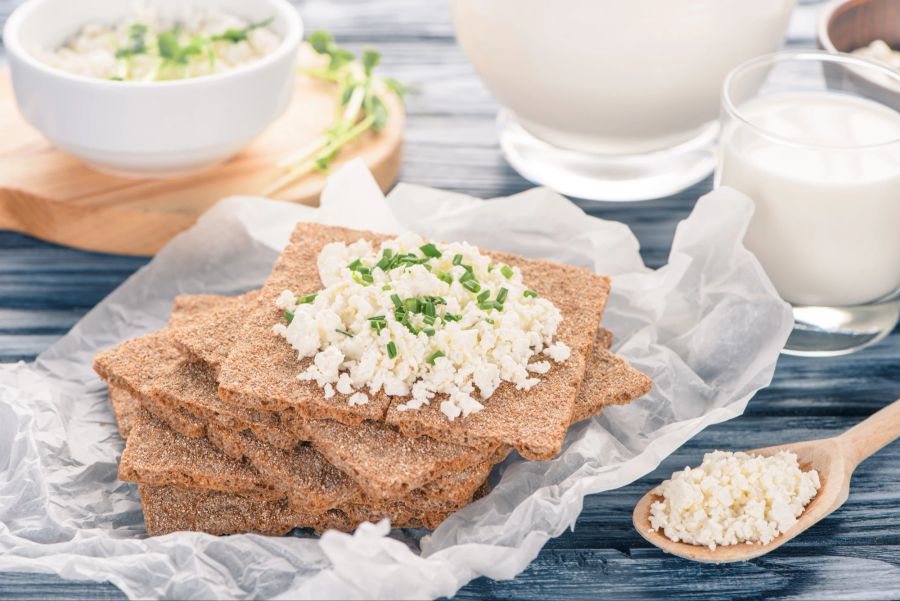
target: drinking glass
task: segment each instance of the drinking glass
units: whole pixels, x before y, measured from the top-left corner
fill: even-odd
[[[894,328],[900,316],[900,74],[882,65],[854,56],[811,51],[784,52],[752,59],[734,69],[725,80],[722,98],[722,135],[716,185],[729,186],[746,194],[754,201],[755,211],[745,237],[745,245],[756,255],[782,297],[793,305],[795,325],[784,352],[801,355],[835,355],[851,352],[882,339]]]

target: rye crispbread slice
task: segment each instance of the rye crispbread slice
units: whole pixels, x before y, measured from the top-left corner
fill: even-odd
[[[532,289],[553,302],[564,315],[558,337],[573,350],[569,360],[561,364],[554,364],[541,383],[530,391],[519,391],[505,382],[486,403],[484,411],[450,422],[439,410],[440,399],[419,411],[398,412],[395,406],[409,399],[395,399],[390,413],[391,399],[381,392],[364,405],[350,406],[344,394],[325,399],[315,382],[297,381],[297,376],[312,360],[297,361],[295,352],[285,340],[273,334],[272,327],[282,319],[282,313],[273,303],[282,290],[289,289],[298,295],[311,294],[321,288],[317,267],[317,256],[325,244],[337,241],[351,243],[362,238],[377,244],[387,238],[376,234],[316,224],[300,223],[261,292],[257,306],[249,315],[220,373],[220,394],[228,402],[249,408],[272,411],[293,408],[303,417],[313,419],[333,419],[353,426],[365,420],[387,420],[401,427],[432,430],[461,444],[510,445],[530,459],[549,459],[558,453],[566,432],[609,289],[609,279],[574,267],[492,252],[497,260],[522,268],[524,279]]]
[[[246,462],[235,461],[223,455],[204,438],[187,438],[176,433],[147,412],[138,413],[131,429],[119,465],[119,480],[156,485],[172,485],[184,488],[212,489],[227,492],[258,495],[268,498],[279,498],[280,494]]]
[[[352,532],[362,521],[377,521],[385,517],[392,517],[392,527],[402,528],[435,527],[447,517],[446,513],[407,514],[387,516],[363,507],[349,506],[343,509],[334,509],[319,513],[301,513],[293,510],[286,500],[267,500],[230,493],[181,489],[170,486],[141,485],[139,488],[148,535],[157,536],[179,531],[195,531],[218,535],[253,533],[274,536],[285,534],[296,528],[311,528],[318,534],[330,529]]]
[[[176,297],[169,320],[167,330],[171,342],[188,358],[205,364],[216,378],[230,350],[237,340],[246,315],[255,307],[259,297],[259,291],[255,290],[239,296],[233,297],[213,295],[183,295]]]
[[[433,481],[490,461],[498,451],[497,446],[485,450],[435,441],[426,437],[410,440],[383,423],[365,422],[349,433],[337,423],[329,420],[297,420],[301,427],[273,429],[287,441],[293,441],[293,445],[274,445],[283,448],[292,448],[301,440],[309,440],[326,458],[356,481],[370,497],[386,499],[398,498]],[[216,394],[215,382],[203,365],[187,361],[169,342],[165,332],[160,332],[129,340],[98,355],[94,362],[95,370],[112,385],[124,388],[140,399],[156,401],[147,405],[152,409],[156,405],[166,406],[173,410],[186,408],[211,422],[237,432],[248,428],[263,441],[272,442],[258,434],[260,430],[232,417],[216,421],[217,412],[229,409]],[[450,483],[439,483],[449,489]]]
[[[648,393],[652,386],[652,380],[602,346],[597,345],[593,351],[587,372],[582,383],[581,392],[573,410],[572,424],[597,415],[605,406],[626,404]]]

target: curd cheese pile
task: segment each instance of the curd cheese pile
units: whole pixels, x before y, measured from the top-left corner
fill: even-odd
[[[820,488],[819,474],[814,470],[803,472],[794,453],[784,452],[768,457],[737,453],[717,451],[705,455],[702,464],[696,469],[687,468],[661,484],[654,492],[664,499],[652,504],[650,522],[654,530],[661,530],[672,541],[706,546],[713,550],[719,545],[767,543],[791,527]]]
[[[410,233],[384,243],[378,250],[363,239],[349,245],[342,242],[325,245],[318,258],[318,272],[325,288],[315,294],[298,297],[286,289],[277,300],[277,306],[284,310],[285,322],[274,325],[275,333],[285,338],[302,358],[314,357],[312,364],[298,379],[316,381],[328,399],[337,392],[348,396],[350,405],[364,404],[380,391],[389,396],[413,397],[397,409],[410,411],[428,404],[437,395],[446,395],[439,408],[451,420],[483,409],[483,404],[505,380],[526,391],[541,382],[539,376],[548,372],[552,361],[563,362],[569,358],[570,348],[554,338],[563,316],[553,304],[525,286],[519,268],[493,262],[475,247],[464,243],[436,244]]]
[[[154,5],[138,4],[131,15],[114,23],[88,23],[60,47],[51,51],[39,48],[35,54],[40,60],[53,67],[75,74],[93,78],[123,81],[154,81],[192,78],[229,71],[257,60],[271,53],[280,45],[281,39],[269,26],[269,21],[251,22],[241,17],[214,9],[200,8],[187,3],[172,7],[172,13],[163,15]]]

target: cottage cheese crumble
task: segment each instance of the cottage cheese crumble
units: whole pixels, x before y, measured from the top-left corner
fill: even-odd
[[[151,81],[192,78],[229,71],[257,61],[275,51],[281,43],[281,37],[268,26],[268,21],[251,22],[239,16],[211,8],[194,6],[189,2],[179,3],[163,11],[153,3],[144,2],[136,5],[129,16],[112,23],[95,22],[86,24],[60,47],[50,50],[41,48],[35,49],[36,58],[52,67],[78,75],[101,79],[131,81]]]
[[[719,545],[767,543],[791,527],[820,488],[819,474],[814,470],[803,472],[794,453],[784,451],[770,457],[719,451],[705,455],[701,465],[694,469],[688,467],[660,485],[654,492],[664,498],[652,504],[650,522],[654,530],[662,529],[666,537],[674,541],[706,546],[713,550]]]
[[[530,390],[551,367],[549,360],[534,360],[541,354],[559,363],[568,360],[571,349],[554,338],[563,315],[552,303],[528,289],[518,268],[492,262],[475,247],[464,243],[434,244],[410,233],[386,242],[378,249],[363,239],[352,244],[336,243],[325,245],[318,258],[318,271],[325,288],[316,294],[300,297],[286,289],[277,300],[277,306],[285,311],[286,322],[274,325],[275,334],[285,337],[302,359],[312,357],[312,365],[297,377],[314,381],[330,396],[335,392],[349,396],[349,405],[366,404],[372,394],[413,397],[397,409],[414,410],[428,404],[438,395],[446,395],[439,408],[451,420],[483,409],[482,400],[488,399],[505,380],[521,390]]]

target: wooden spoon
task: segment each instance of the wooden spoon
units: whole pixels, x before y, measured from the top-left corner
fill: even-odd
[[[801,442],[748,451],[748,453],[768,456],[784,450],[796,453],[802,470],[817,469],[822,487],[792,527],[767,544],[743,544],[719,546],[713,551],[707,547],[672,541],[661,532],[653,529],[650,524],[650,510],[652,503],[662,499],[651,491],[638,501],[633,514],[633,523],[638,532],[649,542],[667,552],[683,558],[706,563],[723,563],[747,560],[766,554],[792,539],[840,507],[848,497],[851,477],[856,467],[865,459],[900,436],[900,401],[899,399],[837,437]]]

